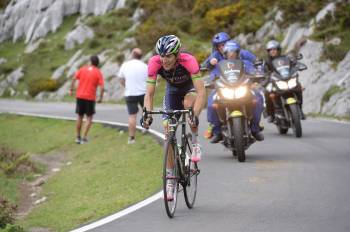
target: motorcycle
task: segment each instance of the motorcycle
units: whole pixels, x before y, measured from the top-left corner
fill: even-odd
[[[300,85],[298,78],[298,71],[302,71],[307,69],[307,66],[299,62],[292,62],[290,58],[286,56],[280,56],[282,57],[275,58],[272,63],[273,71],[270,77],[270,81],[266,88],[272,101],[275,111],[275,119],[274,123],[277,127],[280,134],[286,134],[289,128],[292,128],[294,136],[298,138],[302,136],[301,115],[301,111],[300,104],[298,100],[296,92],[297,92]],[[303,59],[300,53],[297,57],[297,60]]]
[[[231,150],[234,157],[237,157],[239,162],[244,162],[246,158],[245,152],[255,140],[252,136],[250,126],[253,114],[254,95],[250,87],[250,81],[249,77],[244,70],[244,63],[240,60],[223,60],[218,63],[220,76],[216,77],[211,87],[215,89],[215,92],[213,106],[217,112],[222,125],[222,131],[223,139],[222,144],[227,148]]]

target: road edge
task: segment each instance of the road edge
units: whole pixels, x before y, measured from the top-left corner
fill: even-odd
[[[160,191],[155,194],[139,202],[113,214],[97,220],[97,221],[87,224],[75,229],[74,229],[69,232],[84,232],[101,226],[116,220],[133,212],[148,205],[161,198],[163,193]],[[76,118],[72,117],[57,116],[41,114],[30,113],[22,112],[14,112],[8,111],[6,112],[0,112],[0,114],[10,114],[22,116],[26,116],[42,118],[53,119],[72,121],[76,121]],[[104,120],[94,120],[94,123],[98,123],[111,126],[116,127],[123,129],[127,129],[129,124],[117,122],[112,122]],[[164,141],[164,134],[150,128],[147,133],[148,133],[155,137],[159,142]],[[137,129],[141,131],[143,128],[137,125]]]

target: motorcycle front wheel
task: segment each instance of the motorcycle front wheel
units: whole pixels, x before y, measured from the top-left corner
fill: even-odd
[[[300,138],[302,135],[301,119],[300,116],[298,107],[300,107],[296,104],[293,104],[289,105],[291,117],[293,133],[295,137]]]
[[[244,162],[246,157],[245,158],[244,139],[244,128],[243,121],[241,117],[235,117],[237,118],[232,118],[232,133],[234,140],[233,155],[235,156],[236,154],[239,162]]]

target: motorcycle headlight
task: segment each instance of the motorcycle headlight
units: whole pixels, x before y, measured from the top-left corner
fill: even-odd
[[[296,87],[297,83],[297,79],[295,78],[293,78],[289,80],[288,83],[288,87],[291,89],[295,87]]]
[[[234,97],[235,92],[234,89],[224,88],[222,88],[221,91],[222,96],[225,98],[229,99],[233,99]]]
[[[244,97],[247,93],[247,87],[245,86],[241,86],[235,89],[235,96],[236,98],[240,98]]]
[[[277,81],[276,84],[279,89],[284,90],[288,89],[288,83],[285,81]]]

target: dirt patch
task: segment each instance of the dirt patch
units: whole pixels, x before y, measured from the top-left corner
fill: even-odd
[[[25,181],[21,183],[19,187],[20,195],[21,196],[19,205],[17,210],[16,217],[18,218],[22,218],[29,214],[32,209],[36,206],[46,201],[50,196],[41,196],[42,185],[46,183],[49,178],[54,175],[61,170],[62,166],[67,165],[67,160],[65,152],[55,152],[51,153],[42,155],[31,155],[30,158],[31,162],[43,164],[46,168],[46,172],[41,175],[36,175],[36,178],[32,182]],[[43,228],[37,228],[39,229],[34,231],[50,231]]]

